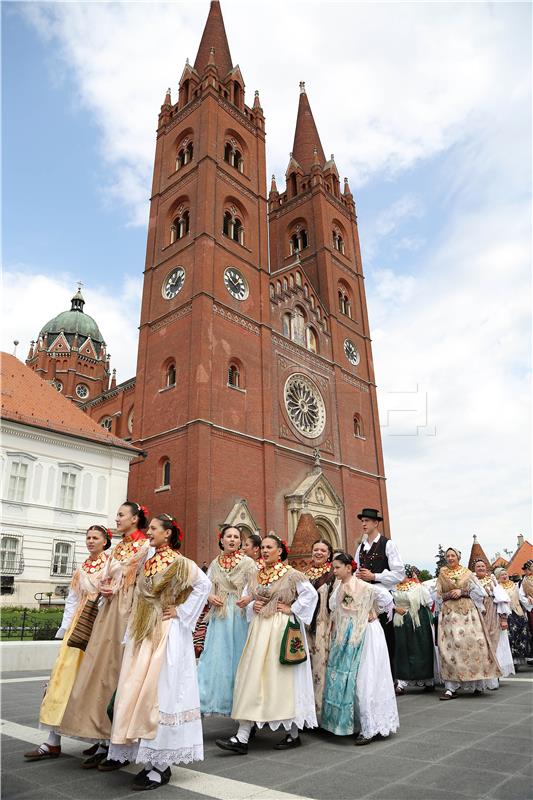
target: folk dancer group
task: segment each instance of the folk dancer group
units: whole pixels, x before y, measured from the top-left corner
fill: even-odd
[[[264,725],[286,734],[273,747],[282,750],[301,746],[300,730],[319,727],[337,736],[355,735],[354,744],[365,745],[399,730],[396,697],[412,682],[432,691],[439,671],[445,688],[440,700],[456,698],[458,689],[477,691],[498,687],[498,677],[514,672],[513,661],[524,659],[529,651],[533,618],[533,561],[528,563],[522,587],[510,586],[507,573],[488,577],[481,562],[476,563],[475,574],[460,565],[460,551],[449,547],[433,593],[418,581],[416,569],[407,573],[396,546],[379,532],[380,513],[375,509],[364,508],[359,516],[365,536],[355,558],[321,539],[313,543],[311,564],[304,573],[287,564],[287,544],[272,532],[262,539],[255,533],[243,541],[239,529],[227,525],[219,535],[220,554],[205,571],[180,554],[183,533],[171,515],[161,514],[149,520],[146,507],[127,501],[117,511],[116,526],[122,540],[111,550],[111,531],[99,525],[90,527],[85,538],[89,555],[73,576],[58,639],[64,637],[40,709],[40,726],[50,731],[46,742],[24,755],[28,762],[60,757],[62,733],[91,743],[80,766],[106,773],[132,761],[143,766],[132,782],[135,790],[157,789],[170,781],[170,765],[203,760],[202,715],[230,716],[238,723],[234,735],[215,741],[219,749],[245,756],[250,741]],[[438,613],[438,637],[435,645],[432,609]]]

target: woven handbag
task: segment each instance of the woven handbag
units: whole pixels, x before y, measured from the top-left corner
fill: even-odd
[[[289,617],[282,639],[279,659],[281,664],[288,665],[294,665],[302,663],[307,660],[307,655],[304,644],[301,628],[299,623],[290,616]]]
[[[88,599],[67,641],[67,646],[76,648],[85,651],[91,635],[93,627],[98,611],[98,607],[99,596],[94,600]]]

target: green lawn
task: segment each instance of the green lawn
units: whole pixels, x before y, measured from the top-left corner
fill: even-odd
[[[53,639],[55,632],[60,625],[63,613],[63,608],[25,609],[14,607],[0,609],[0,640],[17,640],[45,639]],[[21,630],[24,625],[24,631]]]

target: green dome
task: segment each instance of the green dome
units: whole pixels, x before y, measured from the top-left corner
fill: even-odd
[[[62,312],[44,325],[41,331],[41,336],[47,335],[56,335],[63,331],[69,340],[77,334],[80,340],[89,337],[95,342],[103,343],[104,339],[94,319],[83,311],[84,300],[79,289],[72,299],[72,305],[70,310]]]

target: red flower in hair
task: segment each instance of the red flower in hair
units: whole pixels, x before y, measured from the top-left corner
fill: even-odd
[[[351,564],[353,572],[357,570],[357,565],[356,561],[352,559]]]
[[[108,528],[106,528],[106,533],[109,539],[112,539],[112,531]]]
[[[178,541],[181,543],[183,539],[183,532],[179,525],[177,524],[175,520],[172,520],[172,526],[175,530],[177,535]]]
[[[285,549],[288,555],[290,551],[287,542],[284,540],[280,539],[281,543]]]
[[[139,508],[144,514],[147,518],[149,514],[149,512],[146,506],[144,505],[140,505]]]

